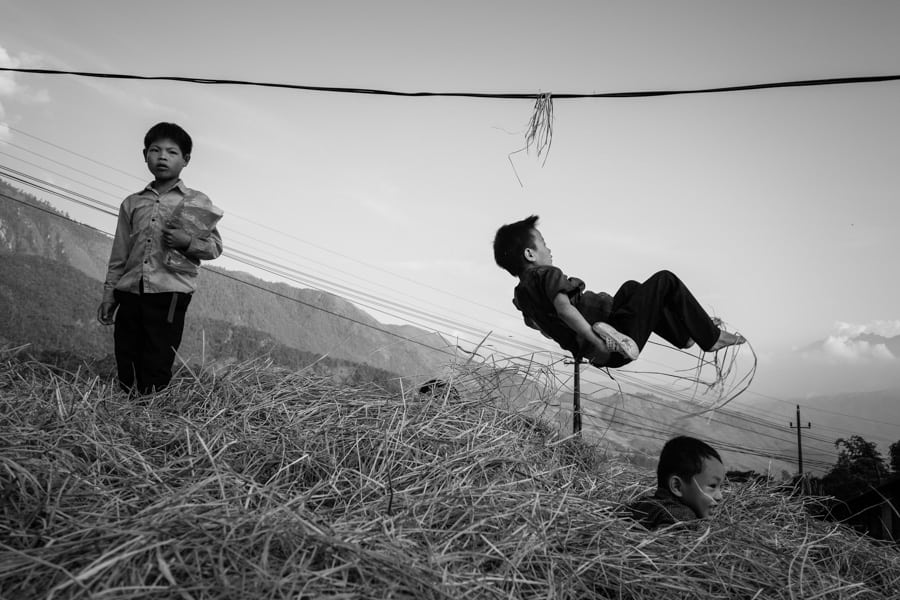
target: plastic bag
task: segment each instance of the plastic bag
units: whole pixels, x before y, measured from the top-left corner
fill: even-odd
[[[222,210],[212,205],[205,207],[188,205],[182,200],[176,207],[171,215],[165,222],[166,228],[179,228],[185,231],[192,237],[205,237],[211,232],[223,215]],[[163,264],[170,270],[177,273],[194,274],[198,272],[199,262],[195,262],[174,248],[166,248]]]

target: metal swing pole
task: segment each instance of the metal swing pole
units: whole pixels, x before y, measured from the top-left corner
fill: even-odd
[[[573,434],[580,436],[582,429],[582,420],[580,398],[580,372],[581,356],[573,356],[574,371],[573,410]]]

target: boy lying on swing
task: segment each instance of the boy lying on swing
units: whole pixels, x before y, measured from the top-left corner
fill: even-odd
[[[495,263],[520,280],[515,289],[513,303],[523,315],[525,324],[557,342],[564,349],[598,367],[620,367],[638,358],[651,333],[655,333],[677,348],[690,348],[696,343],[703,351],[712,352],[747,341],[741,335],[724,331],[703,309],[687,287],[673,273],[664,270],[656,273],[644,282],[626,281],[613,296],[586,290],[583,281],[566,275],[552,264],[552,255],[536,225],[539,216],[533,215],[525,219],[499,227],[494,240]]]

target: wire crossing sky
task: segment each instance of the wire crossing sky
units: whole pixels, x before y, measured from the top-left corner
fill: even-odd
[[[39,68],[5,67],[0,66],[0,71],[53,75],[67,75],[107,79],[125,79],[151,81],[167,81],[213,85],[232,85],[266,87],[309,91],[411,97],[452,97],[498,99],[537,99],[548,92],[526,93],[500,92],[424,91],[405,91],[381,89],[307,85],[234,79],[222,79],[202,77],[167,76],[154,76],[118,73],[105,73]],[[815,79],[759,83],[692,89],[656,90],[593,93],[573,92],[551,93],[554,99],[617,98],[635,98],[676,95],[718,93],[783,88],[884,82],[900,80],[900,75],[875,75],[869,76],[836,77]]]

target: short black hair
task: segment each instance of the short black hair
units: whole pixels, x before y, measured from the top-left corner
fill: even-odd
[[[144,150],[148,149],[151,144],[163,139],[168,139],[174,141],[179,147],[184,156],[188,156],[191,154],[193,145],[191,137],[182,127],[174,123],[160,122],[150,128],[144,138]]]
[[[668,440],[661,450],[657,470],[657,481],[659,489],[667,489],[667,479],[674,474],[686,481],[702,472],[704,459],[715,459],[722,463],[720,455],[715,449],[705,442],[689,436],[679,436]]]
[[[493,243],[494,257],[497,265],[504,269],[514,276],[519,276],[528,264],[523,254],[526,248],[534,248],[534,233],[539,216],[532,215],[526,218],[516,222],[504,225],[497,230]]]

